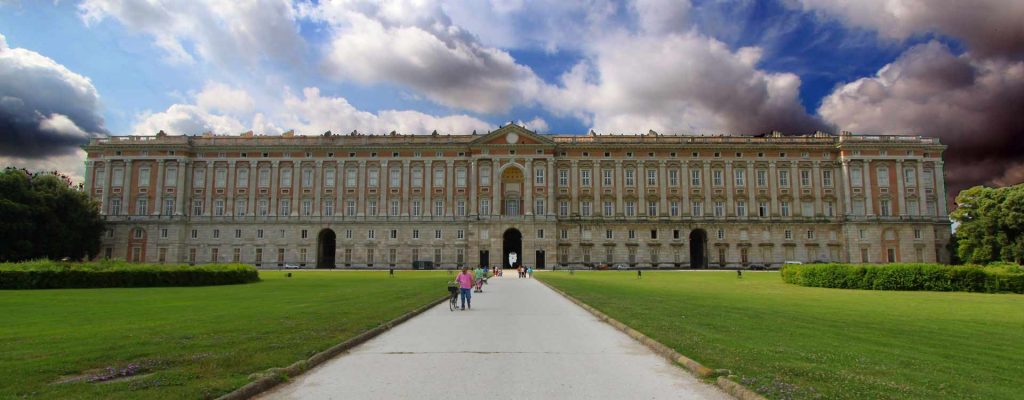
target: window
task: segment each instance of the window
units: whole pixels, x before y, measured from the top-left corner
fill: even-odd
[[[625,204],[625,215],[628,217],[635,217],[636,213],[636,202],[634,201],[626,201]]]
[[[918,202],[913,200],[912,200],[907,203],[908,209],[907,213],[910,215],[920,215],[920,211]]]
[[[915,228],[914,231],[914,239],[922,239],[922,232],[920,228]]]
[[[390,203],[390,211],[389,215],[395,216],[400,215],[400,211],[401,207],[400,205],[400,201],[396,199],[392,199]]]
[[[367,214],[370,216],[377,216],[378,214],[378,202],[376,199],[372,199],[367,201]]]
[[[142,228],[137,228],[133,229],[133,235],[134,239],[142,239],[144,236],[144,232]]]
[[[788,201],[783,201],[780,203],[781,215],[784,217],[789,217],[790,215],[790,205]]]
[[[813,203],[806,201],[802,202],[801,203],[801,216],[808,217],[810,217],[814,215],[814,210]]]
[[[569,239],[568,238],[568,230],[566,229],[561,229],[560,232],[560,239],[565,240]]]
[[[290,199],[281,199],[279,203],[279,215],[285,216],[290,215]]]
[[[95,170],[95,182],[94,186],[97,188],[101,188],[105,187],[106,176],[105,173],[105,169],[101,167]],[[168,186],[173,186],[172,184]]]
[[[558,172],[558,183],[560,187],[568,187],[568,175],[569,171],[564,169],[560,169]]]
[[[300,248],[300,262],[303,263],[307,262],[307,249],[305,248]]]
[[[198,239],[198,230],[196,229],[192,229],[190,233],[190,238],[193,239]]]
[[[534,214],[537,215],[543,215],[546,213],[545,206],[545,200],[541,199],[537,199],[536,201],[535,199],[535,205]]]
[[[592,205],[591,201],[582,201],[580,206],[581,208],[581,215],[585,217],[587,217],[591,216],[591,207]]]
[[[215,187],[222,188],[226,187],[227,171],[223,168],[216,168],[215,171]]]
[[[347,200],[346,202],[346,206],[345,215],[348,216],[355,216],[356,214],[356,202],[353,200]]]
[[[535,236],[539,239],[543,239],[544,237],[544,230],[542,229],[538,229],[537,232],[537,236]]]
[[[671,186],[679,186],[679,171],[675,169],[672,169],[668,171],[669,184]]]
[[[438,265],[442,264],[441,263],[442,257],[442,249],[438,248],[437,248],[435,249],[434,250],[434,263]]]
[[[650,201],[649,200],[648,205],[647,215],[653,217],[658,215],[658,202],[654,201]]]
[[[334,201],[330,199],[328,199],[323,201],[323,214],[326,216],[333,216],[334,214]]]
[[[259,187],[269,187],[270,183],[270,169],[264,168],[259,170],[259,174],[258,181]]]
[[[196,248],[190,248],[189,251],[188,259],[190,264],[195,264],[196,260]]]
[[[765,170],[757,170],[756,173],[757,178],[756,183],[758,187],[763,187],[767,186],[767,171]]]
[[[800,170],[800,174],[801,184],[802,187],[807,187],[811,186],[810,174],[810,170]]]
[[[420,234],[418,229],[414,229],[412,232],[412,239],[418,239],[420,238]],[[416,258],[415,256],[414,259]]]
[[[148,198],[139,198],[137,200],[135,214],[138,215],[144,215],[148,214]]]
[[[785,170],[780,170],[779,173],[779,186],[784,187],[788,187],[789,185],[789,171]]]
[[[389,232],[389,238],[392,239],[397,239],[397,230],[395,229],[391,229]]]
[[[602,186],[605,187],[611,187],[613,183],[613,175],[614,171],[610,169],[605,169],[603,170],[602,171]]]
[[[591,185],[591,170],[589,169],[581,169],[580,172],[581,186],[586,187],[590,187]]]
[[[345,186],[351,188],[357,186],[357,182],[358,172],[355,168],[350,168],[346,170],[346,178]]]
[[[415,216],[421,216],[422,214],[422,201],[417,199],[412,201],[411,206],[412,204],[412,215]]]
[[[832,178],[833,180],[833,174],[831,170],[822,170],[822,174],[823,186],[826,187],[832,187],[833,185]]]
[[[479,211],[480,215],[490,215],[490,203],[489,199],[485,198],[481,198],[483,199],[480,199]]]
[[[806,237],[808,240],[812,240],[815,239],[815,231],[813,230],[807,230],[806,233]]]
[[[336,175],[336,170],[332,168],[329,168],[324,171],[324,186],[332,189],[335,185]]]
[[[442,230],[438,229],[439,230],[435,230],[435,236],[434,234],[435,239],[442,239]]]
[[[397,263],[397,249],[393,248],[389,248],[389,263],[393,265]]]
[[[635,186],[635,170],[631,168],[629,169],[624,170],[625,176],[625,186],[630,187]]]
[[[628,262],[631,263],[635,263],[636,261],[637,255],[637,251],[636,247],[629,247],[628,250]]]
[[[701,171],[696,169],[692,170],[691,171],[691,185],[694,186],[701,186]]]
[[[312,215],[312,200],[310,199],[303,199],[302,202],[302,215],[304,216],[308,216]]]
[[[924,169],[922,173],[922,186],[925,187],[932,187],[933,185],[933,174],[932,170],[928,169]]]
[[[653,169],[647,169],[647,185],[650,186],[656,186],[657,184],[657,170]]]
[[[220,230],[218,229],[214,229],[212,235],[213,238],[215,239],[219,239],[220,237]]]
[[[389,187],[393,188],[397,188],[401,186],[401,168],[391,168],[389,172]]]
[[[161,228],[160,231],[160,238],[167,238],[168,236],[168,229],[166,228]]]
[[[758,212],[758,216],[763,218],[769,216],[769,202],[765,201],[761,201],[760,203],[759,201]]]
[[[375,188],[379,186],[379,176],[380,172],[379,169],[374,167],[368,170],[368,174],[367,183],[368,187]]]
[[[235,229],[234,236],[236,239],[242,237],[242,230],[240,229]]]
[[[292,186],[292,168],[285,168],[281,170],[280,183],[280,187],[288,187]]]
[[[612,263],[613,261],[614,247],[610,246],[606,246],[608,247],[605,247],[605,262],[608,263]]]
[[[365,250],[367,255],[366,258],[367,264],[368,266],[372,266],[374,262],[375,254],[373,253],[375,253],[373,248],[369,248]]]
[[[139,172],[138,185],[141,187],[145,187],[150,185],[150,167],[140,167]]]
[[[691,210],[691,215],[694,216],[703,216],[703,202],[699,201],[693,201],[691,204],[692,209]]]
[[[603,215],[607,216],[611,216],[614,215],[614,210],[613,205],[615,204],[611,201],[604,201],[603,206]]]
[[[746,178],[745,174],[745,170],[741,169],[736,169],[738,170],[734,170],[735,180],[735,184],[737,187],[741,187],[745,186]]]
[[[269,213],[269,209],[268,200],[264,199],[260,199],[258,202],[258,212],[259,216],[267,216]]]
[[[614,237],[613,230],[609,229],[606,229],[605,235],[606,239],[610,239],[608,240],[614,239]]]
[[[437,187],[444,186],[445,180],[445,173],[444,169],[439,167],[434,169],[433,180],[433,185]]]
[[[262,248],[259,248],[255,249],[255,263],[258,265],[262,263],[263,255],[263,250]]]
[[[670,216],[675,217],[679,216],[680,214],[680,205],[679,201],[675,200],[671,200],[669,204],[670,208],[669,210],[670,212]]]
[[[747,216],[746,201],[741,200],[737,202],[736,207],[736,215],[739,216],[743,217]]]
[[[890,216],[891,214],[891,208],[890,201],[887,199],[882,199],[879,201],[880,209],[880,215],[883,216]]]
[[[673,232],[673,239],[680,239],[680,230],[676,229],[674,229]]]
[[[367,231],[367,239],[371,240],[375,239],[375,230],[371,229]]]
[[[722,186],[723,184],[722,171],[717,169],[712,171],[713,177],[713,186]]]
[[[193,202],[193,215],[199,216],[198,215],[203,215],[203,200],[199,199],[195,199]]]
[[[534,169],[535,177],[535,184],[540,185],[544,185],[545,183],[545,171],[544,167],[538,167]]]
[[[164,180],[165,178],[164,185],[167,186],[176,186],[177,182],[177,166],[168,166],[166,169]],[[102,174],[102,170],[99,170],[98,174]],[[102,184],[99,185],[102,186]]]
[[[414,167],[412,170],[412,174],[411,183],[412,187],[417,188],[421,188],[423,185],[423,169],[420,167]]]
[[[719,228],[718,230],[717,228],[716,236],[718,240],[724,240],[725,238],[725,233],[724,229]]]
[[[717,217],[724,217],[724,203],[721,201],[715,201],[714,204],[714,216]]]
[[[482,166],[479,171],[479,180],[481,186],[490,186],[491,182],[491,168],[488,166]]]
[[[559,203],[559,216],[563,217],[568,216],[569,212],[569,205],[568,201],[562,199]]]
[[[456,233],[456,239],[465,239],[465,232],[463,229],[459,229]]]
[[[236,171],[236,187],[247,188],[249,185],[248,181],[249,176],[248,169],[243,168]]]
[[[850,170],[851,185],[854,187],[863,187],[863,181],[862,170],[859,168],[854,168]]]
[[[434,215],[439,216],[444,216],[445,214],[444,204],[443,200],[436,200],[434,206]]]
[[[627,235],[628,239],[632,239],[630,240],[636,239],[636,234],[634,229],[629,229],[627,233]]]
[[[650,238],[653,240],[657,240],[658,238],[658,230],[654,229],[650,230]]]
[[[458,200],[456,204],[456,215],[459,216],[465,216],[466,212],[465,205],[466,205],[465,200]]]
[[[832,217],[835,216],[834,203],[834,202],[830,200],[825,202],[825,208],[826,216]]]
[[[123,168],[118,167],[113,169],[111,183],[112,187],[119,187],[123,186],[124,172]]]
[[[466,171],[465,167],[457,167],[455,173],[456,187],[466,187]]]
[[[887,166],[880,166],[877,170],[877,183],[879,187],[889,187],[889,174]]]
[[[225,200],[221,199],[216,199],[214,205],[214,215],[217,216],[224,216],[225,214]]]

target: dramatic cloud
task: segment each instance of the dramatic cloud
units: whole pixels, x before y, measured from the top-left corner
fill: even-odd
[[[293,8],[288,0],[230,1],[202,0],[85,0],[79,6],[81,18],[88,24],[97,23],[107,18],[115,19],[132,30],[145,33],[152,36],[156,45],[166,51],[170,60],[183,63],[195,62],[191,48],[204,59],[213,61],[222,66],[236,67],[239,62],[251,65],[264,58],[287,63],[300,63],[305,44],[298,32]]]
[[[682,34],[654,35],[625,34],[606,38],[594,45],[591,56],[562,77],[561,86],[544,94],[541,101],[554,111],[573,115],[590,122],[595,130],[602,132],[642,132],[652,129],[665,133],[715,132],[737,134],[778,130],[790,133],[808,133],[828,127],[805,112],[799,101],[800,77],[786,73],[767,73],[756,68],[761,55],[758,48],[742,48],[734,52],[718,41],[691,31]]]
[[[1008,166],[1024,162],[1024,114],[1020,111],[1024,100],[1024,62],[1001,59],[979,59],[970,54],[955,55],[945,46],[936,41],[912,47],[893,62],[882,68],[875,77],[863,78],[839,87],[823,101],[818,113],[843,129],[858,133],[911,133],[940,138],[949,148],[945,154],[949,192],[952,196],[965,187],[986,182],[1006,184],[1019,183],[1023,173]]]
[[[27,49],[8,47],[4,36],[0,34],[0,156],[16,156],[26,159],[73,153],[79,146],[88,142],[89,138],[107,134],[101,114],[98,92],[89,79],[73,72],[62,65],[47,57]]]
[[[182,134],[193,135],[208,132],[223,134],[235,134],[245,131],[245,126],[239,120],[232,116],[211,113],[203,108],[195,105],[185,104],[173,104],[166,111],[154,113],[148,112],[140,115],[133,129],[133,134],[140,135],[153,135],[162,130],[169,134]]]
[[[427,2],[414,3],[395,1],[380,3],[335,1],[322,3],[319,8],[309,11],[312,17],[330,24],[334,31],[325,63],[328,73],[339,79],[370,83],[397,83],[411,88],[442,105],[485,113],[502,112],[533,98],[541,83],[530,68],[520,65],[505,51],[481,45],[475,38],[451,22],[438,5]]]
[[[932,32],[963,39],[972,52],[980,56],[1024,54],[1024,2],[1011,0],[859,0],[855,1],[839,0],[798,0],[806,10],[815,10],[837,17],[852,25],[873,29],[885,36],[896,39],[904,39],[917,33]]]
[[[216,82],[208,82],[201,92],[196,95],[196,105],[208,111],[214,111],[232,114],[237,114],[250,112],[254,109],[255,105],[253,100],[246,91]]]

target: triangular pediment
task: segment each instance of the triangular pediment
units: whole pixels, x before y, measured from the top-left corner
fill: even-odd
[[[514,123],[510,123],[502,127],[478,138],[471,143],[475,145],[490,145],[539,144],[548,144],[553,145],[554,143],[551,139],[536,133],[524,127]]]

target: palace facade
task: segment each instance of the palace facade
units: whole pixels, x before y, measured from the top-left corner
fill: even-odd
[[[100,256],[136,261],[178,263],[242,262],[270,268],[288,264],[324,267],[408,267],[414,261],[431,261],[442,267],[508,264],[508,252],[516,252],[522,263],[542,268],[603,263],[653,267],[710,267],[781,263],[785,261],[898,262],[949,262],[946,248],[951,232],[947,215],[942,156],[945,147],[932,137],[835,135],[784,136],[776,132],[762,136],[594,135],[540,135],[512,123],[488,134],[442,135],[361,134],[308,136],[278,135],[129,136],[94,139],[86,147],[86,191],[99,203],[110,228],[104,238]]]

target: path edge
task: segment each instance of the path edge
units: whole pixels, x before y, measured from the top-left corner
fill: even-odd
[[[255,374],[260,378],[217,398],[217,400],[240,400],[249,399],[298,376],[369,340],[450,299],[449,294],[389,321],[381,324],[369,330],[315,354],[306,359],[295,362],[285,368],[272,368]]]
[[[741,384],[722,375],[729,375],[727,370],[713,370],[661,343],[630,327],[542,280],[536,279],[540,283],[587,311],[600,320],[625,333],[630,337],[648,348],[671,363],[678,365],[699,378],[706,379],[714,379],[715,385],[727,393],[740,400],[767,400],[766,398]]]

